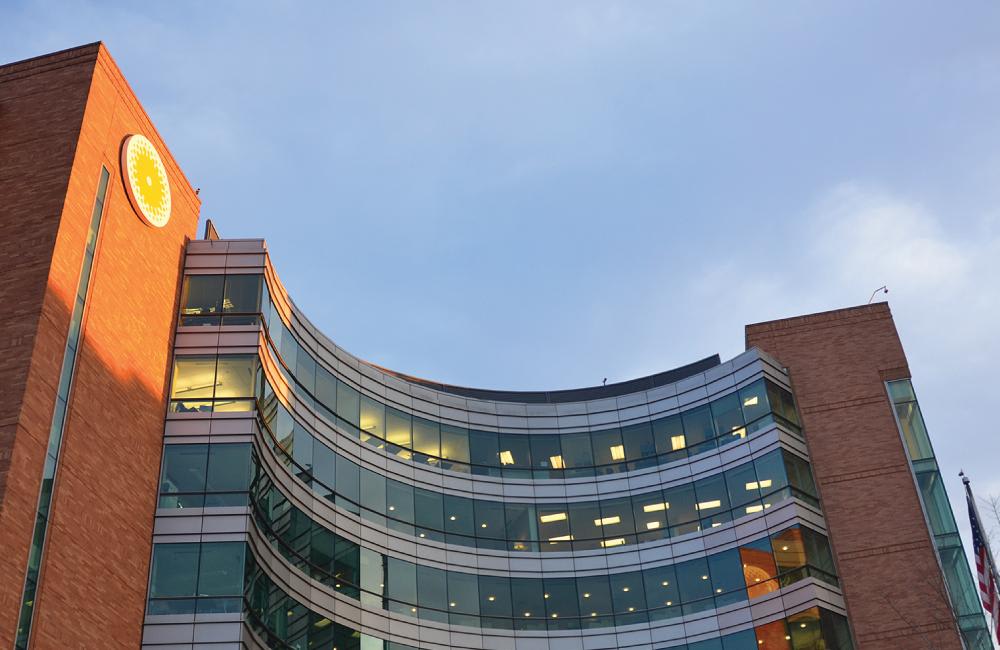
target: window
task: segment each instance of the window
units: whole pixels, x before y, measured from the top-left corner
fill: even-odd
[[[443,463],[443,469],[450,469],[454,471],[469,471],[466,466],[470,461],[469,437],[468,430],[454,425],[441,424],[441,458],[453,462]]]
[[[365,519],[382,526],[386,525],[385,513],[386,515],[387,480],[384,475],[371,471],[366,468],[360,468],[360,487],[361,505],[363,509],[362,514]]]
[[[700,530],[698,511],[696,507],[697,503],[693,484],[687,484],[665,489],[663,493],[664,503],[668,504],[667,518],[670,525],[671,537],[693,532]]]
[[[730,505],[724,475],[719,474],[699,480],[695,484],[695,490],[697,499],[696,508],[698,512],[702,528],[706,529],[719,526],[731,520]]]
[[[388,580],[386,590],[389,599],[388,606],[390,611],[413,617],[417,612],[416,608],[417,598],[417,579],[416,566],[411,563],[388,556],[387,561],[387,568]]]
[[[621,463],[625,462],[625,451],[620,430],[616,428],[592,432],[591,434],[594,464],[598,466]],[[617,470],[605,467],[597,469],[598,473],[611,473]]]
[[[164,446],[161,474],[159,508],[181,508],[202,507],[204,503],[204,493],[206,477],[208,444],[171,444]]]
[[[377,446],[382,445],[385,438],[385,405],[363,394],[360,398],[360,420],[361,440]]]
[[[443,498],[440,492],[414,487],[414,521],[418,537],[444,542]]]
[[[498,458],[505,477],[528,478],[532,476],[531,470],[532,464],[530,446],[530,436],[525,434],[505,434],[501,433],[499,437],[499,451]]]
[[[777,590],[778,586],[777,580],[773,579],[778,572],[775,562],[770,540],[765,538],[741,546],[739,550],[743,571],[744,582],[747,588],[749,598],[752,600]]]
[[[670,506],[665,500],[662,491],[654,491],[633,496],[631,500],[636,530],[639,543],[668,537],[667,512]]]
[[[409,450],[412,444],[411,431],[411,417],[409,414],[390,407],[386,407],[386,440],[394,446],[389,446],[389,452],[398,454],[403,457],[408,459],[410,456]]]
[[[562,470],[566,465],[563,458],[559,435],[547,434],[532,434],[525,437],[530,440],[531,456],[535,470],[534,478],[562,478]]]
[[[707,404],[682,413],[682,418],[687,446],[691,448],[690,453],[695,454],[715,447],[715,433],[710,405]]]
[[[747,436],[744,424],[743,414],[738,394],[732,393],[710,403],[715,427],[719,436],[721,445],[737,442]]]
[[[417,565],[417,589],[418,601],[420,606],[418,616],[423,619],[446,623],[448,619],[448,610],[447,577],[446,573],[439,569],[421,564]]]
[[[479,607],[481,617],[481,623],[484,627],[498,629],[511,629],[512,604],[511,600],[510,581],[504,577],[485,575],[478,575]]]
[[[768,403],[764,380],[762,379],[739,390],[739,398],[745,422],[749,424],[764,416],[770,412],[770,407]]]
[[[525,578],[510,578],[511,597],[514,608],[514,630],[546,630],[545,611],[545,603],[543,587],[541,580]]]
[[[604,548],[601,527],[595,523],[600,521],[602,516],[599,502],[590,501],[569,503],[570,523],[574,551]]]
[[[414,506],[413,486],[391,479],[387,479],[386,484],[387,503],[386,514],[389,519],[388,524],[389,528],[413,536]]]
[[[677,415],[667,417],[656,420],[652,422],[654,440],[658,454],[668,455],[668,459],[672,460],[676,457],[684,457],[687,453],[685,449],[689,443],[683,427],[681,416]]]
[[[444,506],[444,524],[446,532],[446,542],[454,544],[475,545],[475,537],[476,533],[473,500],[468,498],[445,493],[443,498]]]
[[[199,543],[177,543],[175,544],[154,544],[150,585],[150,598],[195,597],[197,591]]]
[[[477,575],[455,571],[448,571],[447,576],[449,623],[453,625],[462,625],[478,627],[480,623],[478,619],[480,600]]]
[[[538,533],[542,547],[548,550],[571,551],[571,539],[568,508],[566,504],[544,504],[538,503],[536,507],[538,522]]]
[[[647,422],[626,426],[621,429],[622,440],[624,445],[626,458],[629,462],[628,467],[630,471],[636,469],[650,467],[656,464],[656,447],[654,443],[651,424]]]
[[[262,282],[262,276],[258,274],[237,274],[226,276],[223,304],[223,311],[227,313],[244,314],[255,314],[260,311],[260,302]],[[231,322],[230,317],[226,317],[225,324],[243,324],[236,322]]]
[[[645,587],[646,605],[650,612],[650,619],[654,621],[677,617],[681,615],[680,599],[677,584],[676,574],[674,566],[669,565],[660,567],[645,569],[642,573]]]
[[[675,565],[678,587],[683,606],[684,615],[707,610],[713,608],[711,580],[707,559],[700,558]]]
[[[185,275],[183,284],[181,302],[181,325],[219,325],[221,321],[219,316],[222,310],[224,275]]]
[[[441,453],[441,439],[439,426],[437,422],[414,416],[413,421],[413,450],[417,453],[415,461],[425,463],[436,463]]]
[[[744,578],[738,550],[732,549],[719,553],[713,554],[708,557],[713,593],[715,597],[716,607],[721,607],[746,600],[747,596]]]
[[[545,606],[545,613],[549,629],[574,629],[579,627],[575,619],[579,616],[577,586],[574,578],[546,578],[543,584],[543,598]]]
[[[470,461],[473,465],[472,472],[476,474],[499,476],[500,472],[494,468],[499,468],[498,439],[496,433],[474,430],[469,430]]]
[[[337,455],[335,472],[336,486],[336,505],[356,514],[360,512],[358,505],[360,501],[360,467],[343,456]]]
[[[505,503],[506,537],[510,544],[509,549],[515,551],[537,551],[537,544],[533,541],[538,539],[538,531],[535,521],[535,508],[533,504],[523,503]]]
[[[171,395],[171,409],[175,412],[246,411],[253,409],[254,383],[256,375],[257,360],[255,355],[220,355],[217,359],[213,356],[180,356],[175,359]]]
[[[219,506],[238,506],[246,504],[246,494],[249,488],[251,447],[250,443],[228,443],[226,444],[212,444],[208,450],[208,469],[206,485],[207,494],[205,503],[206,507]]]
[[[198,586],[198,596],[238,596],[242,594],[245,542],[212,542],[201,544],[200,563]]]
[[[580,627],[587,628],[609,627],[614,625],[614,609],[608,575],[595,575],[593,576],[581,576],[577,578],[578,609],[582,618]]]
[[[592,468],[594,464],[591,445],[591,437],[589,433],[576,433],[574,434],[563,434],[561,443],[562,457],[565,468],[565,477],[569,478],[581,476],[590,476],[593,472]]]
[[[641,572],[610,574],[609,581],[615,615],[615,624],[619,626],[645,622],[648,620],[645,610],[645,597],[643,592],[644,586]]]

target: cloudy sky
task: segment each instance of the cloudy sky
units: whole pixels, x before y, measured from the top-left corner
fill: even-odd
[[[724,359],[741,352],[746,323],[865,303],[875,288],[885,285],[960,524],[967,531],[958,470],[964,467],[980,492],[1000,493],[1000,401],[991,386],[1000,358],[1000,6],[993,2],[715,2],[505,2],[490,3],[192,3],[4,2],[0,7],[0,60],[9,61],[103,39],[204,201],[204,211],[227,237],[265,237],[285,284],[308,315],[347,350],[382,365],[445,382],[494,388],[555,389],[629,379],[720,352]]]

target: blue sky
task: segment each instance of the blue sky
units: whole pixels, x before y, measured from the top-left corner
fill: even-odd
[[[968,530],[957,472],[964,467],[980,492],[1000,493],[997,380],[1000,298],[1000,5],[990,2],[666,3],[506,2],[491,3],[183,3],[5,2],[0,8],[0,60],[10,61],[97,40],[106,43],[205,203],[203,211],[227,237],[265,237],[284,282],[301,308],[345,349],[384,366],[450,383],[496,388],[555,389],[622,380],[670,368],[718,351],[725,359],[742,351],[744,324],[863,303],[884,283],[961,527]]]

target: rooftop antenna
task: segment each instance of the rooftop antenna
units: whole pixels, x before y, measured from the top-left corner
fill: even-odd
[[[606,386],[607,382],[607,378],[604,378],[602,384],[602,385]]]
[[[888,294],[888,290],[887,286],[883,285],[875,290],[872,294],[867,304],[871,304],[875,297],[881,290],[884,294]]]

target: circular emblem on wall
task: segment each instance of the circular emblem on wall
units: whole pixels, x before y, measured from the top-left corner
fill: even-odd
[[[169,220],[171,211],[171,198],[169,182],[165,168],[158,153],[151,142],[143,135],[135,134],[127,137],[123,143],[121,165],[124,184],[131,202],[143,221],[154,227],[164,227]]]

